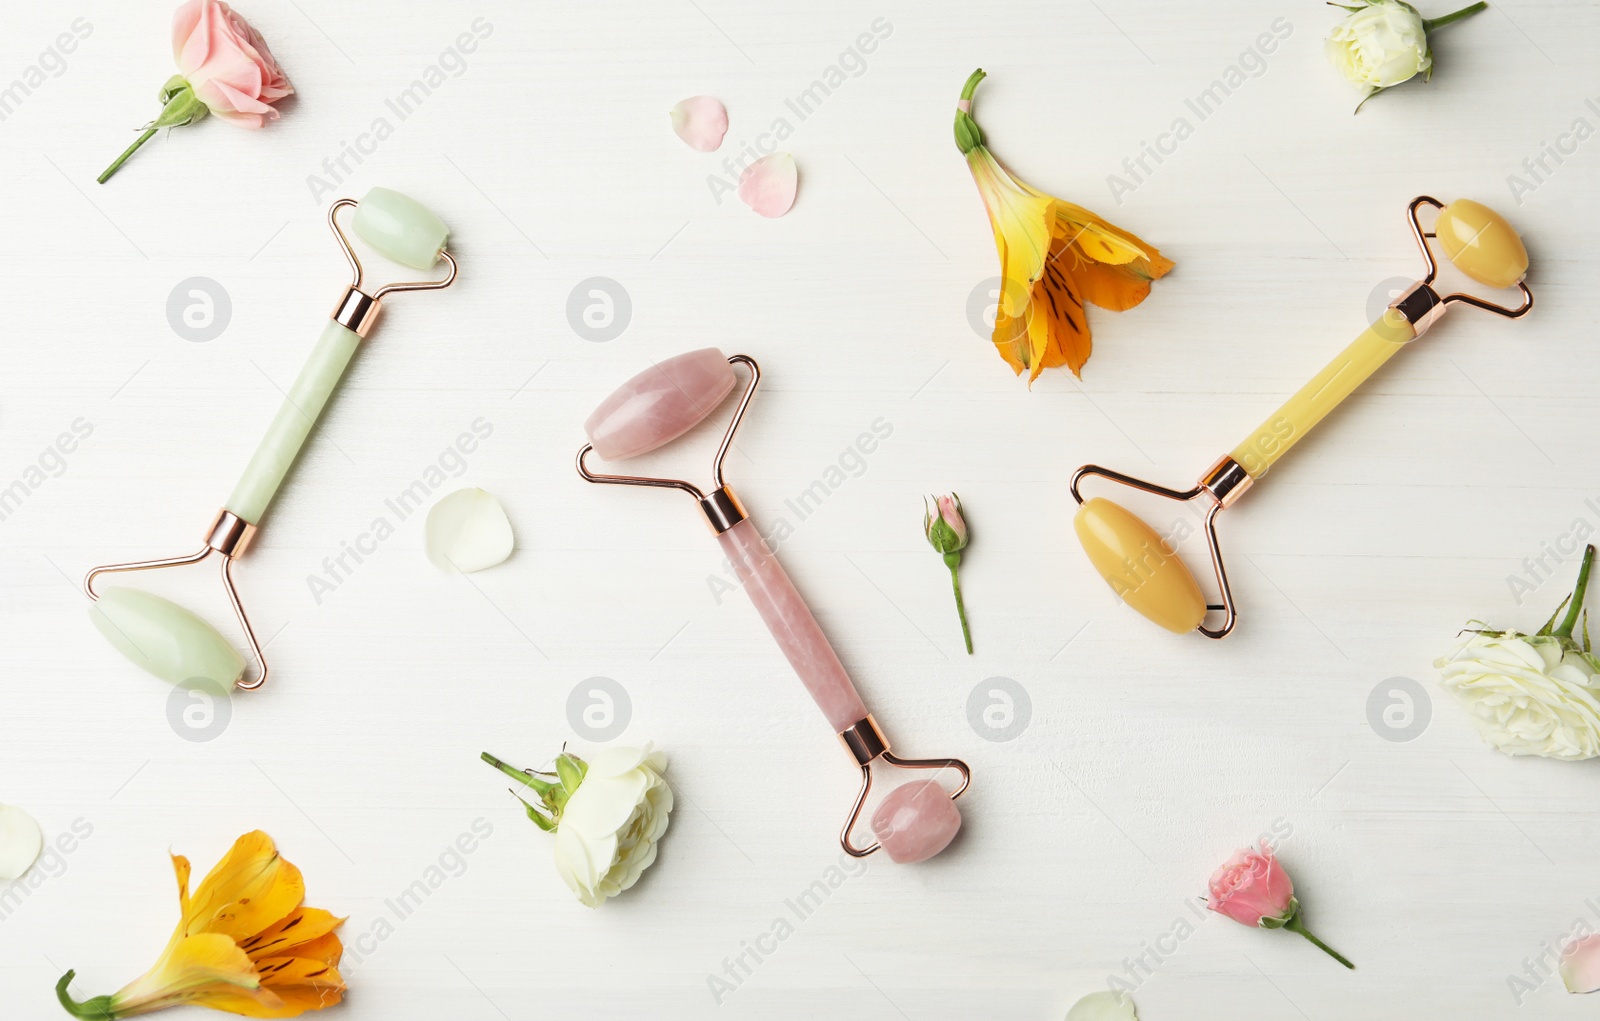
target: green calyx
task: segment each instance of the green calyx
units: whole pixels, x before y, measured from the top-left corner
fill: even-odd
[[[965,155],[984,145],[984,137],[981,129],[968,109],[958,108],[955,116],[954,129],[955,140],[959,150]],[[981,68],[974,71],[964,85],[959,98],[969,107],[978,83],[987,75]]]
[[[188,82],[181,76],[175,75],[164,84],[158,95],[163,105],[162,112],[151,126],[158,128],[187,125],[203,118],[209,113],[209,108],[197,96]]]
[[[968,543],[970,536],[962,536],[945,520],[936,503],[930,509],[925,499],[925,516],[924,520],[925,534],[931,546],[941,554],[949,555],[959,553]],[[959,499],[952,494],[955,500],[957,514],[961,516],[962,510]]]
[[[1261,928],[1274,929],[1287,927],[1291,921],[1299,916],[1300,906],[1297,898],[1291,897],[1284,914],[1280,916],[1263,916],[1258,923]]]
[[[1536,647],[1553,644],[1558,646],[1563,654],[1574,654],[1585,661],[1591,674],[1600,675],[1600,657],[1594,654],[1589,632],[1585,602],[1587,588],[1596,554],[1596,547],[1590,543],[1585,549],[1574,590],[1565,598],[1537,632],[1529,635],[1513,630],[1500,630],[1476,620],[1469,623],[1484,625],[1463,629],[1467,633],[1493,638],[1519,638]]]
[[[580,758],[564,751],[556,758],[556,772],[520,770],[485,751],[481,755],[482,760],[535,792],[540,797],[537,804],[512,791],[523,804],[530,819],[544,831],[553,833],[558,827],[566,804],[579,788],[586,774],[587,764]]]
[[[75,1001],[68,991],[68,987],[75,977],[75,970],[69,970],[60,979],[55,988],[58,999],[64,1009],[74,1017],[88,1021],[115,1021],[117,1015],[113,1006],[112,997],[108,995],[97,996],[82,1002]]]

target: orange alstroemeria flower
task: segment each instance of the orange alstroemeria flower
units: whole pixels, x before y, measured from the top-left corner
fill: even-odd
[[[179,1005],[198,1005],[255,1018],[289,1018],[341,1002],[345,987],[337,969],[343,946],[334,931],[344,920],[323,910],[303,906],[304,884],[299,869],[279,855],[271,838],[259,830],[241,836],[193,893],[189,894],[190,862],[173,854],[182,918],[161,957],[147,973],[114,994],[76,1003],[66,991],[75,973],[69,970],[56,986],[59,1000],[71,1015],[87,1021],[113,1021]]]
[[[1027,369],[1030,383],[1047,367],[1066,365],[1077,376],[1092,352],[1091,335],[1084,301],[1115,312],[1130,309],[1147,297],[1151,283],[1174,267],[1157,249],[1081,207],[1041,192],[1012,175],[985,146],[982,131],[970,113],[973,94],[986,72],[976,70],[963,87],[955,120],[955,137],[978,186],[991,223],[1003,273],[993,335],[995,347],[1018,375]]]

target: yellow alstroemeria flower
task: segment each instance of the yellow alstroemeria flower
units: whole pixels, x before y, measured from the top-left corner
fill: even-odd
[[[320,909],[303,906],[304,884],[299,869],[280,856],[271,838],[259,830],[244,835],[189,895],[190,862],[173,854],[182,918],[161,957],[147,973],[114,994],[76,1003],[66,990],[76,974],[69,970],[57,984],[58,999],[71,1015],[87,1021],[113,1021],[179,1005],[198,1005],[255,1018],[290,1018],[340,1002],[346,987],[337,969],[343,946],[334,931],[344,920]]]
[[[1093,347],[1084,301],[1112,311],[1124,311],[1139,304],[1149,294],[1151,282],[1167,273],[1174,265],[1155,248],[1079,206],[1045,194],[1015,177],[992,155],[971,112],[972,97],[985,72],[979,69],[966,80],[955,117],[955,138],[977,184],[991,223],[1003,273],[993,335],[995,347],[1018,375],[1028,369],[1030,384],[1046,368],[1065,364],[1079,377]]]

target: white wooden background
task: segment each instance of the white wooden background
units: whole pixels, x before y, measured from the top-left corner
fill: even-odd
[[[1590,1017],[1596,1007],[1547,980],[1517,1005],[1507,981],[1581,920],[1600,927],[1595,768],[1496,755],[1435,685],[1431,664],[1470,616],[1536,628],[1570,582],[1576,557],[1519,606],[1506,579],[1583,522],[1600,525],[1595,293],[1598,141],[1587,139],[1518,204],[1506,180],[1580,118],[1600,128],[1595,3],[1509,0],[1437,37],[1437,76],[1374,99],[1361,114],[1321,52],[1335,12],[1317,3],[816,3],[808,4],[243,1],[300,91],[280,122],[255,135],[213,120],[151,142],[108,187],[93,178],[148,117],[168,74],[168,2],[11,3],[0,18],[0,83],[20,74],[81,17],[91,33],[0,125],[4,362],[0,377],[0,485],[10,485],[80,418],[93,433],[0,524],[0,801],[26,806],[49,834],[91,829],[0,923],[0,1014],[30,1021],[58,1016],[50,987],[71,966],[81,995],[112,991],[148,966],[176,920],[168,848],[207,868],[239,833],[261,826],[306,873],[310,902],[349,915],[349,1018],[749,1017],[1053,1018],[1149,948],[1164,948],[1135,1000],[1147,1020]],[[902,752],[964,755],[976,771],[957,844],[915,868],[873,858],[718,1004],[707,983],[832,865],[856,775],[740,593],[713,594],[720,556],[681,496],[585,486],[570,466],[589,409],[648,360],[709,344],[758,356],[768,375],[728,475],[768,526],[879,417],[893,434],[788,540],[781,554]],[[430,203],[452,225],[462,278],[449,292],[396,297],[238,574],[275,666],[269,689],[236,700],[214,741],[185,741],[169,722],[169,688],[124,664],[87,623],[78,580],[91,564],[194,548],[343,288],[345,269],[306,179],[384,115],[395,129],[333,194],[391,185]],[[1115,604],[1072,540],[1069,472],[1091,459],[1184,486],[1361,329],[1375,289],[1417,270],[1403,206],[1422,192],[1496,205],[1527,237],[1539,307],[1521,323],[1458,312],[1384,371],[1223,522],[1243,621],[1226,643],[1166,635]],[[1178,267],[1136,312],[1094,315],[1096,350],[1082,383],[1051,370],[1029,392],[969,325],[968,296],[997,271],[986,219],[949,129],[960,82],[981,64],[980,119],[996,151],[1034,184],[1100,211],[1161,247]],[[576,904],[552,869],[549,848],[477,753],[538,765],[569,741],[568,693],[597,675],[620,683],[633,706],[623,740],[669,750],[679,802],[658,863],[632,893],[594,913]],[[512,560],[467,582],[429,565],[415,516],[318,604],[307,583],[479,417],[494,430],[439,493],[478,484],[503,498],[519,535]],[[1360,965],[1349,974],[1300,940],[1190,914],[1209,874],[1234,848],[1276,828],[1314,929]],[[783,115],[802,174],[799,204],[777,222],[713,197],[707,177]],[[944,570],[920,535],[920,494],[953,487],[967,500],[974,537],[963,572],[978,654],[963,656]],[[590,276],[617,280],[632,300],[628,329],[609,343],[581,339],[567,322],[568,294]],[[226,288],[233,318],[217,340],[190,343],[168,326],[168,293],[194,275]],[[1032,708],[1021,736],[993,743],[968,721],[969,693],[994,676],[1020,684]],[[1432,719],[1413,741],[1387,741],[1369,722],[1369,698],[1394,676],[1420,681]],[[734,123],[721,154],[691,152],[669,132],[666,109],[697,92],[722,97]],[[384,106],[480,19],[493,32],[403,124]],[[1293,33],[1203,122],[1186,106],[1281,17]],[[475,824],[492,831],[414,914],[396,923],[386,906]],[[882,17],[890,35],[803,123],[786,107]],[[1106,178],[1183,115],[1194,133],[1119,206]],[[210,570],[152,586],[227,616]],[[711,435],[650,463],[699,472]]]

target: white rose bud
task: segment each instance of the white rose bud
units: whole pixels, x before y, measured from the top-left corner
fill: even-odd
[[[1334,28],[1326,43],[1326,50],[1331,63],[1351,82],[1368,90],[1362,102],[1381,91],[1409,80],[1419,74],[1430,80],[1433,62],[1427,32],[1485,9],[1487,4],[1480,2],[1436,19],[1424,19],[1414,6],[1401,0],[1362,0],[1354,6],[1335,4],[1349,12],[1344,21]]]
[[[565,751],[556,759],[557,771],[547,781],[529,771],[519,770],[484,752],[482,759],[540,794],[540,804],[525,803],[529,817],[543,829],[554,833],[556,870],[582,903],[593,908],[633,886],[656,858],[656,845],[667,829],[674,799],[664,775],[667,758],[648,744],[642,748],[621,747],[602,750],[587,763]]]

